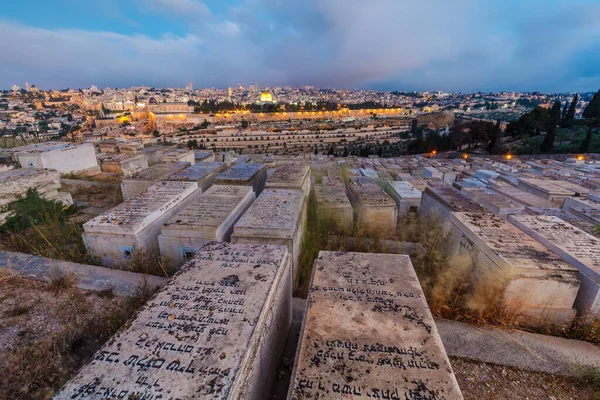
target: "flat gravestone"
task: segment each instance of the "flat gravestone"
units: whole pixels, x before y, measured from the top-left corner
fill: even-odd
[[[547,248],[507,221],[490,213],[453,213],[449,220],[455,229],[452,242],[454,247],[475,257],[477,270],[474,276],[480,276],[490,282],[498,283],[503,290],[502,300],[506,309],[518,315],[520,320],[530,325],[542,325],[548,322],[557,323],[568,323],[575,317],[575,311],[573,307],[580,285],[577,269]]]
[[[265,186],[265,184],[267,177],[267,167],[263,164],[242,162],[234,165],[232,167],[216,176],[214,183],[221,185],[237,185],[252,186],[256,196],[260,195]]]
[[[557,217],[553,216],[536,216],[522,215],[520,216],[510,216],[509,221],[555,252],[565,260],[577,267],[581,274],[582,284],[576,302],[576,308],[580,314],[590,313],[595,317],[600,317],[600,239],[590,235]]]
[[[287,189],[302,190],[308,197],[310,190],[310,169],[308,165],[302,164],[282,164],[277,166],[273,174],[266,180],[265,188],[276,189]]]
[[[524,190],[549,200],[562,203],[563,199],[566,197],[575,195],[574,191],[564,188],[556,184],[552,181],[532,178],[520,178],[518,187]]]
[[[508,184],[499,183],[492,186],[491,189],[508,197],[526,206],[547,208],[556,207],[556,205],[547,199],[523,190]]]
[[[352,232],[353,222],[353,209],[346,193],[344,183],[338,180],[334,180],[329,183],[315,186],[315,190],[317,205],[317,213],[320,220],[327,224],[343,231],[348,232]]]
[[[489,211],[503,218],[508,218],[509,215],[518,215],[524,213],[524,205],[500,193],[497,193],[489,189],[483,188],[466,188],[461,191],[465,194],[465,196],[476,202]]]
[[[409,257],[404,255],[328,252],[321,251],[315,264],[305,319],[295,362],[293,377],[288,399],[400,399],[463,399],[461,393]]]
[[[215,185],[194,199],[185,207],[167,221],[162,228],[158,241],[162,259],[166,264],[179,266],[209,241],[228,241],[232,232],[235,223],[253,202],[255,197],[252,188],[248,186],[229,186]]]
[[[360,227],[371,233],[378,232],[395,232],[396,224],[398,216],[398,209],[394,200],[387,194],[374,182],[370,178],[364,177],[355,177],[350,179],[347,186],[347,194],[354,210],[355,225]]]
[[[207,190],[212,184],[216,175],[228,168],[226,164],[221,162],[199,162],[195,164],[171,175],[166,179],[177,181],[194,181],[198,183],[199,189],[203,192]]]
[[[287,246],[292,259],[293,273],[292,271],[293,280],[296,284],[299,276],[299,265],[300,249],[304,232],[306,216],[305,197],[303,192],[299,190],[265,189],[234,226],[234,230],[230,240],[234,243],[254,243],[283,245]]]
[[[166,181],[157,183],[105,213],[88,221],[83,225],[84,231],[83,238],[89,253],[103,265],[109,267],[122,267],[130,261],[136,253],[150,253],[158,249],[157,239],[163,224],[173,215],[180,210],[197,190],[197,182],[184,182]]]
[[[409,212],[417,212],[421,202],[422,193],[413,186],[410,182],[400,181],[394,181],[392,182],[386,182],[385,190],[387,194],[395,200],[397,205],[399,214],[403,215]]]
[[[190,163],[184,162],[168,162],[154,165],[134,174],[130,177],[124,178],[121,184],[121,189],[124,199],[126,200],[136,195],[156,183],[169,177],[169,176],[190,166]]]
[[[448,219],[452,212],[483,212],[486,210],[475,202],[467,197],[453,186],[445,182],[441,182],[434,184],[432,181],[422,194],[420,209],[422,213],[438,216],[445,220]]]
[[[213,243],[206,246],[189,262],[114,336],[94,355],[92,361],[81,369],[56,395],[55,399],[223,399],[265,399],[269,397],[270,388],[291,320],[291,281],[286,248],[281,246],[249,245],[234,245],[226,243]]]

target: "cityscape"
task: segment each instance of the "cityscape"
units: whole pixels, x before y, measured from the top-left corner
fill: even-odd
[[[4,36],[0,80],[0,399],[11,399],[207,399],[296,400],[323,399],[471,400],[488,399],[600,399],[600,58],[600,4],[582,0],[547,2],[399,1],[175,0],[89,1],[58,0],[30,5],[7,1],[0,24]]]

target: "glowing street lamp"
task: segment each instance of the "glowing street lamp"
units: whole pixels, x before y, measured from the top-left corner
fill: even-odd
[[[577,158],[578,161],[583,161],[585,158],[585,156],[581,155],[580,154]]]
[[[508,160],[510,160],[514,157],[510,154],[508,154],[504,157]]]

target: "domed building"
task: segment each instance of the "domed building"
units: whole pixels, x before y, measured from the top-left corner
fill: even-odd
[[[256,103],[261,104],[274,104],[275,102],[273,95],[268,91],[263,91],[260,96],[259,101]]]

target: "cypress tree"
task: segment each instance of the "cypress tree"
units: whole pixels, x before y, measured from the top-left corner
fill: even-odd
[[[592,132],[593,126],[594,125],[590,124],[587,131],[586,136],[580,147],[580,152],[582,153],[586,153],[588,152],[592,137]]]
[[[600,89],[593,97],[589,104],[587,106],[583,113],[583,118],[600,118]]]
[[[571,121],[575,119],[575,117],[576,107],[579,99],[579,95],[577,94],[576,94],[572,101],[568,111],[566,120],[569,121]]]
[[[554,145],[556,130],[558,124],[560,120],[561,110],[561,105],[559,101],[554,103],[554,104],[550,112],[550,119],[548,123],[546,135],[541,145],[540,150],[545,153],[547,153],[551,151]]]
[[[562,111],[561,118],[562,121],[566,120],[569,107],[569,103],[570,102],[566,101],[564,107]]]

